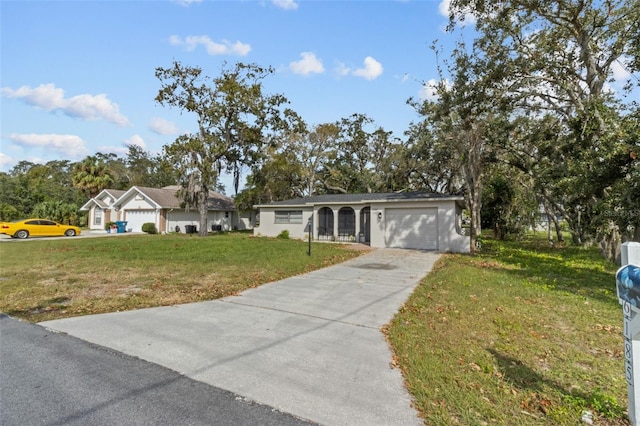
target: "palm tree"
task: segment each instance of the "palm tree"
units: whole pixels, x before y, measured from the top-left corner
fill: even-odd
[[[97,195],[100,191],[113,185],[115,180],[112,177],[112,173],[105,162],[96,156],[89,156],[80,162],[74,164],[72,171],[72,181],[74,186],[84,192],[90,197]]]

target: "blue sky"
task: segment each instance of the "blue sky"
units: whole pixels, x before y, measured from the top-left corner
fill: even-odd
[[[217,77],[223,63],[245,62],[274,67],[276,72],[264,81],[266,93],[286,95],[293,109],[310,125],[332,122],[356,113],[366,114],[379,126],[399,137],[418,116],[405,102],[410,97],[420,96],[423,81],[436,78],[433,54],[429,47],[434,39],[443,39],[447,18],[442,14],[440,1],[311,1],[299,0],[227,1],[2,1],[0,5],[1,27],[0,170],[8,171],[18,162],[24,160],[40,163],[58,159],[79,160],[97,152],[125,154],[127,144],[136,144],[155,154],[182,133],[195,131],[195,117],[154,103],[160,85],[154,74],[156,67],[169,67],[175,59],[186,65],[201,67],[206,75]]]
[[[311,126],[336,121],[356,113],[368,115],[379,126],[401,138],[410,123],[419,119],[414,110],[405,103],[409,97],[420,98],[427,94],[423,83],[437,79],[435,56],[429,47],[437,39],[447,52],[456,37],[445,33],[447,0],[314,0],[205,0],[65,1],[0,0],[0,171],[8,171],[22,160],[38,163],[61,159],[78,161],[97,152],[125,155],[129,144],[135,144],[152,153],[158,153],[180,135],[197,130],[195,117],[154,103],[160,84],[154,74],[156,67],[170,67],[174,61],[201,68],[210,77],[218,77],[223,63],[245,62],[272,67],[277,71],[263,82],[265,93],[282,94],[289,99],[291,107]]]

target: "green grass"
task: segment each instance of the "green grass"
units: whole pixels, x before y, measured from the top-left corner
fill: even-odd
[[[307,255],[307,243],[295,240],[256,238],[246,233],[227,233],[203,238],[185,234],[162,235],[139,235],[78,239],[64,239],[0,243],[0,311],[13,316],[36,322],[46,320],[81,315],[208,300],[235,294],[245,289],[340,262],[360,254],[341,245],[312,244],[312,256]]]
[[[622,311],[615,292],[615,265],[602,259],[596,251],[572,247],[547,247],[543,241],[533,239],[523,242],[502,242],[485,240],[482,253],[477,255],[445,255],[420,285],[386,331],[415,403],[428,425],[539,424],[580,425],[583,410],[592,411],[595,424],[626,424],[627,386],[625,379],[622,328]]]

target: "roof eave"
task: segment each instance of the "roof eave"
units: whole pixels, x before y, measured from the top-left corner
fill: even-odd
[[[275,208],[284,207],[291,208],[314,207],[320,205],[326,206],[329,205],[353,205],[376,204],[405,203],[409,202],[412,203],[423,202],[456,201],[464,201],[464,197],[460,196],[447,196],[445,197],[427,197],[398,199],[379,199],[363,200],[341,201],[318,201],[303,203],[294,203],[288,204],[284,203],[280,204],[262,204],[252,206],[256,209],[263,208]]]

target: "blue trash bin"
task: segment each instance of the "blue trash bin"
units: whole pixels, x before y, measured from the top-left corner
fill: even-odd
[[[125,233],[126,231],[126,226],[128,222],[126,221],[116,221],[115,223],[117,227],[117,232],[120,233]]]

